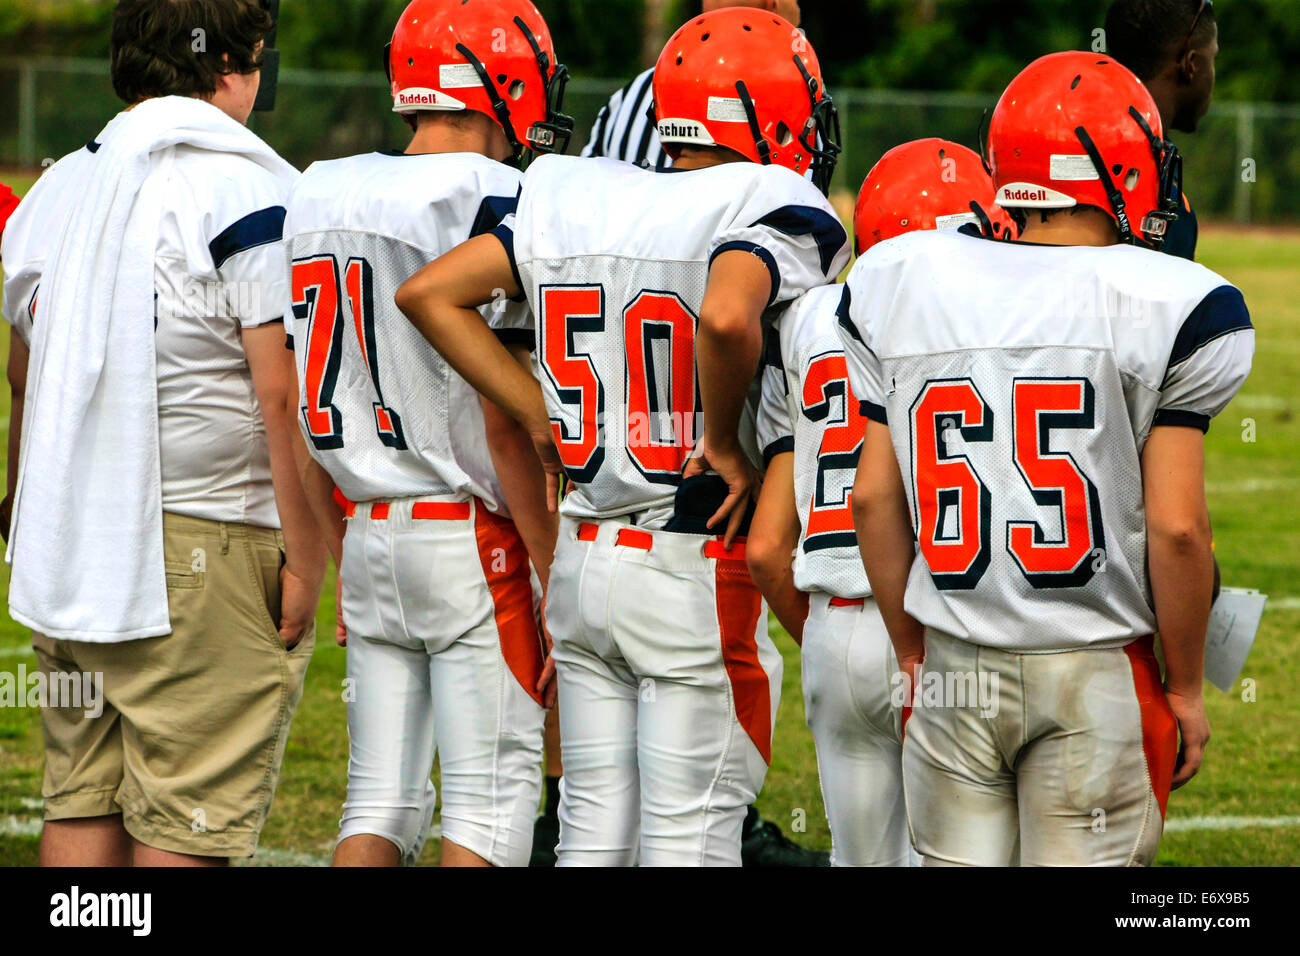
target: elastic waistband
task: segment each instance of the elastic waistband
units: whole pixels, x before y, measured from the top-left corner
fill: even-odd
[[[593,542],[599,541],[603,530],[615,546],[651,552],[658,544],[671,542],[673,549],[690,546],[698,542],[704,557],[714,559],[744,561],[746,557],[745,539],[737,537],[729,551],[724,547],[724,536],[712,537],[662,531],[652,531],[624,525],[614,520],[600,523],[582,522],[577,524],[575,538],[580,541]]]

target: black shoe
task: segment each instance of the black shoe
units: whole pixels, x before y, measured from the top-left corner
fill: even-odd
[[[533,842],[529,867],[555,867],[557,860],[556,848],[559,838],[559,825],[557,816],[544,814],[536,820],[534,827]]]
[[[750,806],[742,837],[742,865],[748,867],[830,867],[830,854],[801,847],[785,836],[775,823],[761,819],[754,808]]]

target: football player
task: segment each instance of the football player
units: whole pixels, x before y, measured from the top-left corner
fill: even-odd
[[[527,171],[517,213],[489,238],[473,240],[418,274],[398,294],[398,306],[465,377],[526,427],[553,475],[563,467],[573,486],[565,501],[547,608],[558,673],[564,769],[559,865],[739,865],[742,821],[766,774],[782,663],[767,634],[763,602],[744,565],[744,519],[759,480],[749,397],[756,382],[765,311],[829,280],[847,262],[847,236],[822,192],[801,176],[812,165],[824,191],[834,164],[834,150],[816,147],[833,117],[815,54],[790,23],[764,11],[729,9],[695,18],[670,39],[655,68],[655,100],[658,134],[675,159],[671,174],[606,159],[543,157]],[[475,311],[498,288],[527,297],[536,317],[540,386],[502,351]]]
[[[312,165],[292,193],[285,232],[292,250],[293,338],[301,386],[301,427],[312,457],[307,478],[340,568],[340,602],[348,649],[350,762],[348,791],[335,858],[336,865],[394,865],[418,858],[435,808],[430,774],[436,750],[442,771],[442,865],[525,865],[540,791],[543,716],[548,688],[529,563],[545,583],[557,529],[543,497],[546,483],[530,441],[516,423],[480,399],[396,310],[393,294],[417,269],[466,239],[489,232],[514,206],[521,178],[517,165],[526,150],[564,149],[569,121],[558,112],[566,73],[556,60],[546,22],[528,0],[465,4],[457,0],[414,0],[400,16],[385,56],[395,107],[415,133],[404,152],[375,152]],[[483,314],[505,345],[528,361],[527,307],[498,297]],[[331,500],[335,484],[346,500],[346,512]]]
[[[866,422],[849,385],[836,315],[844,287],[830,284],[806,293],[778,318],[779,336],[769,340],[757,429],[768,468],[747,545],[747,556],[753,578],[787,631],[801,644],[805,714],[816,744],[820,782],[832,835],[832,865],[908,865],[910,853],[903,798],[900,719],[891,678],[898,669],[884,624],[872,598],[855,539],[849,496]],[[859,192],[853,224],[859,256],[878,242],[914,230],[976,225],[996,237],[1012,229],[1008,215],[993,204],[993,185],[978,156],[966,147],[939,139],[922,139],[890,149],[871,170]]]
[[[851,505],[867,575],[904,674],[914,676],[903,761],[909,820],[918,852],[928,863],[1007,865],[1018,857],[1023,864],[1149,865],[1157,849],[1169,792],[1197,773],[1209,735],[1202,694],[1204,643],[1211,598],[1212,565],[1204,486],[1204,431],[1246,380],[1255,338],[1241,292],[1197,264],[1153,251],[1179,201],[1179,162],[1149,92],[1131,72],[1108,56],[1062,52],[1032,62],[1005,90],[992,116],[988,142],[998,205],[1022,211],[1027,221],[1019,242],[995,242],[966,229],[913,233],[874,247],[854,265],[845,290],[841,326],[852,386],[868,422]],[[1164,686],[1152,646],[1158,629],[1167,669]]]

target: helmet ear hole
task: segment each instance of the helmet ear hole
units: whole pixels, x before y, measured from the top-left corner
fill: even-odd
[[[1136,168],[1130,168],[1125,178],[1125,188],[1129,191],[1134,190],[1137,186],[1140,176],[1140,171]]]
[[[508,87],[508,95],[514,100],[519,100],[523,95],[525,91],[526,85],[523,80],[516,80]]]
[[[775,138],[778,144],[783,147],[789,146],[794,139],[794,135],[786,123],[783,121],[778,123],[775,132]]]

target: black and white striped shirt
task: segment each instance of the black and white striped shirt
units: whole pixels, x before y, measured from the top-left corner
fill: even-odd
[[[648,114],[654,98],[652,86],[654,71],[651,67],[612,95],[598,115],[589,141],[580,154],[586,157],[608,157],[636,164],[648,163],[659,168],[670,166],[671,162],[660,142],[654,121]]]

